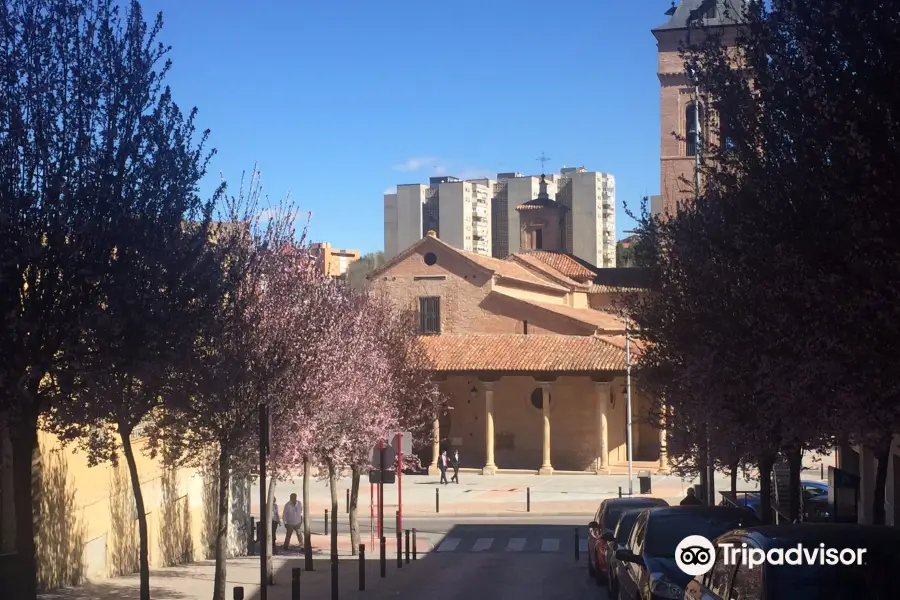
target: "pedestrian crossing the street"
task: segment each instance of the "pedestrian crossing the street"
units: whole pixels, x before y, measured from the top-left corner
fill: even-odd
[[[487,553],[505,552],[518,553],[547,553],[574,552],[573,538],[565,539],[557,537],[540,538],[536,537],[532,538],[517,537],[509,538],[496,538],[490,537],[470,538],[446,537],[439,542],[433,552],[442,553]],[[579,540],[579,553],[586,553],[588,549],[588,540],[584,538]]]

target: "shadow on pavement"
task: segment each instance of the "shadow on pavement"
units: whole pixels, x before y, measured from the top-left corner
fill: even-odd
[[[96,583],[89,583],[77,588],[63,588],[40,594],[38,598],[42,600],[139,600],[140,596],[139,584],[136,580],[132,582],[125,582],[113,580]],[[154,585],[154,580],[159,579],[155,573],[151,583],[151,599],[156,600],[193,600],[193,596],[172,589],[167,586]]]
[[[404,535],[403,567],[398,569],[395,538],[389,543],[386,559],[386,578],[381,578],[378,548],[373,555],[366,542],[365,578],[367,591],[359,591],[359,558],[345,558],[339,561],[338,582],[340,600],[396,598],[422,599],[451,597],[472,599],[507,597],[522,600],[551,598],[604,597],[587,575],[587,555],[582,540],[586,540],[586,527],[579,527],[576,539],[575,525],[539,524],[485,524],[455,525],[443,536],[444,550],[438,542],[436,550],[418,555],[417,560],[406,563]],[[303,571],[300,577],[300,598],[331,599],[331,566],[329,558],[315,560],[315,572]],[[291,600],[291,570],[303,566],[302,556],[277,562],[276,585],[268,587],[266,600]],[[255,587],[245,595],[245,600],[260,600],[259,589]],[[577,561],[575,557],[576,544],[579,548]]]

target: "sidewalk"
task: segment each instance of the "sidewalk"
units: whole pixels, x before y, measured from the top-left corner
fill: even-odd
[[[603,499],[618,496],[619,488],[626,494],[629,486],[628,477],[619,475],[565,475],[539,476],[527,474],[483,476],[479,474],[462,472],[460,476],[461,484],[440,485],[438,477],[423,475],[403,475],[401,484],[385,485],[385,514],[392,515],[398,509],[398,495],[402,494],[403,514],[410,516],[440,515],[445,516],[512,516],[525,513],[530,489],[531,515],[591,515]],[[668,475],[651,475],[651,495],[671,502],[682,500],[687,487],[695,483]],[[310,484],[310,501],[307,509],[311,517],[317,521],[324,518],[324,510],[331,510],[330,493],[327,482],[312,480]],[[358,508],[360,521],[367,519],[370,508],[377,508],[377,490],[366,482],[360,486]],[[276,484],[275,495],[282,507],[292,492],[302,499],[302,478]],[[348,477],[338,481],[338,511],[346,513],[347,492],[351,482]],[[251,491],[251,514],[259,515],[258,486]],[[726,476],[716,480],[717,490],[730,489],[730,483]],[[741,480],[738,486],[741,490],[757,490],[756,482],[747,483]],[[637,476],[631,481],[634,492],[640,491]]]

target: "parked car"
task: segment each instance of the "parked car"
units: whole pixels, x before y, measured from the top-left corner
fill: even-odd
[[[679,543],[690,535],[700,535],[712,540],[729,531],[759,525],[759,521],[751,512],[741,508],[725,506],[679,506],[642,511],[635,522],[625,547],[616,550],[618,594],[619,600],[679,600],[683,598],[685,588],[692,578],[681,571],[675,562],[675,551]]]
[[[624,547],[627,541],[635,521],[643,510],[654,510],[654,508],[644,509],[628,509],[621,514],[615,528],[614,532],[605,532],[600,536],[607,542],[605,550],[607,569],[607,580],[608,598],[615,598],[618,592],[616,576],[617,570],[617,560],[615,557],[615,551],[620,547]]]
[[[640,509],[657,506],[669,506],[666,501],[658,498],[636,497],[629,497],[625,498],[610,498],[602,501],[593,519],[588,526],[589,533],[588,542],[588,565],[589,575],[595,578],[599,586],[604,582],[608,571],[605,551],[607,542],[601,537],[604,532],[613,532],[622,513],[630,509]]]
[[[716,540],[716,544],[729,543],[763,550],[796,548],[800,543],[805,549],[814,550],[821,548],[852,549],[865,548],[864,564],[858,566],[817,564],[811,565],[775,565],[767,564],[751,569],[743,565],[726,564],[720,547],[712,569],[704,575],[693,579],[686,587],[684,600],[721,600],[735,598],[743,600],[843,600],[849,598],[872,600],[883,600],[898,598],[895,575],[900,569],[900,530],[891,527],[844,524],[801,524],[759,527],[728,532]]]
[[[800,484],[803,495],[804,522],[824,522],[829,520],[828,499],[828,484],[820,481],[801,480]],[[758,493],[738,493],[736,500],[738,504],[752,510],[760,519],[760,498]],[[721,505],[728,505],[724,498]]]

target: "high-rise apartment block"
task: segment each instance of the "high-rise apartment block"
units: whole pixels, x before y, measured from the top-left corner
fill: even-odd
[[[384,195],[385,257],[389,260],[433,230],[445,242],[459,248],[487,256],[502,258],[522,250],[521,245],[523,224],[520,207],[538,198],[541,191],[541,177],[510,172],[498,174],[496,180],[487,178],[461,181],[453,177],[432,177],[428,186],[421,184],[397,185],[397,193]],[[545,175],[544,180],[547,195],[567,208],[565,219],[565,251],[599,267],[615,267],[615,181],[612,175],[589,171],[581,167],[562,169],[560,173]],[[530,221],[528,227],[535,228]]]

